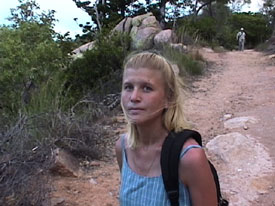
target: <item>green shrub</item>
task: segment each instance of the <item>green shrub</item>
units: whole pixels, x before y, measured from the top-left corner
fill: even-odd
[[[186,17],[182,19],[179,19],[178,22],[178,29],[177,29],[179,32],[183,30],[190,35],[194,37],[195,35],[195,37],[199,36],[200,38],[204,40],[211,41],[214,37],[216,34],[216,20],[210,17],[201,17],[195,20],[193,18],[189,17],[190,18]]]
[[[111,36],[106,36],[102,35],[98,37],[94,48],[85,52],[82,58],[79,58],[72,62],[68,69],[65,71],[66,75],[66,87],[70,88],[71,94],[76,100],[80,99],[85,95],[90,92],[92,92],[94,96],[106,94],[120,91],[121,83],[121,77],[123,60],[127,56],[130,40],[129,36],[122,34],[116,33]],[[111,80],[112,84],[110,85]]]
[[[169,59],[172,62],[178,65],[180,71],[179,75],[184,76],[186,73],[192,75],[201,75],[203,72],[203,66],[201,63],[203,60],[202,56],[198,53],[197,52],[193,53],[182,53],[182,52],[172,48],[168,46],[164,47],[162,51],[161,50],[162,55]]]
[[[0,205],[20,205],[24,206],[35,205],[44,205],[45,201],[50,190],[49,185],[48,172],[52,162],[52,151],[58,147],[70,152],[76,156],[83,159],[90,160],[101,158],[106,152],[106,144],[103,143],[109,141],[106,137],[107,132],[104,128],[104,122],[97,122],[98,118],[103,116],[104,112],[98,105],[91,101],[86,101],[78,104],[67,113],[61,112],[60,110],[37,113],[32,115],[20,114],[16,122],[4,128],[0,124],[0,192]]]
[[[221,30],[217,33],[216,38],[217,45],[215,46],[222,46],[230,50],[235,49],[237,46],[236,33],[232,32],[232,29],[228,26],[225,25]]]
[[[270,37],[272,33],[272,29],[270,24],[266,16],[262,14],[258,13],[252,13],[248,12],[250,13],[235,13],[233,14],[231,20],[230,18],[230,23],[232,26],[232,30],[235,35],[236,35],[240,28],[243,27],[246,33],[246,45],[251,48],[251,47],[255,47],[256,45],[264,42]]]
[[[26,22],[21,24],[19,28],[14,28],[6,27],[0,28],[0,85],[0,110],[7,115],[16,115],[21,108],[22,104],[26,103],[22,95],[30,90],[29,83],[38,88],[57,72],[66,64],[67,58],[53,39],[51,35],[51,29],[47,26],[36,23],[37,22],[31,23]]]

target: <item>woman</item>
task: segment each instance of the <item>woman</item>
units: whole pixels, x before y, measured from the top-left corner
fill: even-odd
[[[183,105],[180,79],[174,72],[171,64],[163,57],[153,53],[143,52],[130,57],[125,63],[124,68],[121,103],[125,116],[128,122],[128,132],[119,139],[116,144],[116,154],[121,173],[120,206],[132,206],[136,205],[153,206],[166,206],[170,205],[167,195],[165,191],[161,175],[160,158],[162,145],[169,132],[173,130],[177,132],[184,129]],[[217,204],[215,183],[205,154],[202,148],[192,139],[190,139],[183,145],[181,158],[179,164],[180,196],[179,201],[181,206],[216,206]]]

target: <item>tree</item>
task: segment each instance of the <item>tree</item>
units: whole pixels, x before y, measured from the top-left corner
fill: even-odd
[[[275,1],[273,0],[265,0],[263,4],[262,10],[263,14],[267,15],[268,18],[271,23],[271,27],[272,27],[274,33],[275,27]]]
[[[272,32],[268,18],[267,19],[265,15],[258,13],[253,13],[250,12],[246,13],[234,13],[230,21],[233,28],[234,28],[235,32],[235,34],[237,30],[242,27],[245,29],[246,35],[246,44],[251,47],[263,42],[269,38]]]
[[[155,3],[153,0],[146,0],[147,7],[149,8],[149,12],[151,10],[157,9],[159,10],[159,14],[157,16],[160,23],[161,28],[163,28],[164,29],[166,25],[166,21],[165,20],[167,12],[167,4],[169,3],[171,5],[180,7],[179,6],[186,4],[187,3],[182,3],[185,1],[169,0],[160,0]]]
[[[63,67],[67,59],[67,54],[61,50],[60,45],[54,39],[56,35],[53,29],[54,15],[54,11],[49,11],[49,13],[38,13],[39,6],[33,1],[26,1],[20,0],[20,5],[11,11],[12,15],[9,19],[13,21],[12,27],[1,27],[0,30],[0,84],[0,109],[2,113],[9,115],[16,114],[23,104],[28,104],[31,90],[46,82],[58,71]]]
[[[135,10],[137,10],[142,5],[136,0],[96,0],[94,4],[92,6],[90,1],[77,0],[73,0],[78,8],[80,8],[89,14],[94,25],[96,25],[96,30],[102,31],[103,28],[109,28],[119,21],[126,17],[127,16],[131,16]],[[85,24],[85,26],[81,25],[79,25],[85,27],[83,28],[89,30],[93,26]]]
[[[213,13],[212,6],[214,3],[219,4],[228,5],[226,4],[231,4],[233,8],[240,7],[236,5],[242,5],[246,4],[251,3],[251,0],[195,0],[194,4],[191,5],[193,12],[194,16],[197,17],[200,11],[204,9],[204,10],[206,9],[209,15],[209,16],[213,17]]]

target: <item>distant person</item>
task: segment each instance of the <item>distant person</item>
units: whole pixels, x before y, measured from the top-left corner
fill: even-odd
[[[236,37],[238,41],[239,47],[239,51],[243,51],[244,50],[245,38],[246,35],[244,31],[244,28],[241,28],[239,32],[238,32]]]

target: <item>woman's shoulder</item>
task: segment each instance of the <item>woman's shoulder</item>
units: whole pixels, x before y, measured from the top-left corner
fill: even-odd
[[[122,154],[123,148],[125,144],[126,138],[125,139],[126,135],[127,134],[122,134],[122,136],[121,134],[116,142],[115,149],[117,160],[120,170],[121,170],[122,166]]]
[[[182,174],[182,181],[186,183],[187,180],[189,176],[193,174],[194,175],[198,174],[208,165],[208,161],[205,152],[201,147],[195,140],[191,139],[189,139],[184,145],[181,151],[185,151],[183,156],[181,156],[179,168]]]
[[[125,146],[127,140],[126,136],[128,135],[126,133],[122,133],[124,134],[121,134],[116,142],[115,148],[121,151],[124,146]]]
[[[204,151],[200,145],[199,145],[195,139],[191,138],[189,138],[184,144],[182,148],[182,153],[184,153],[185,154],[181,156],[181,163],[186,164],[197,164],[197,162],[202,160],[203,162],[206,158],[206,156]]]

